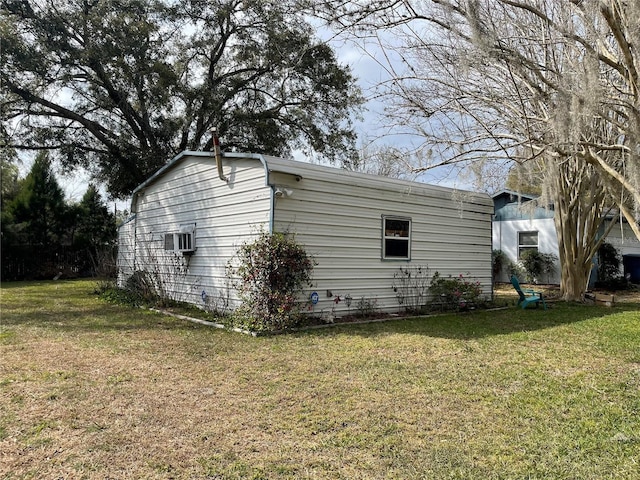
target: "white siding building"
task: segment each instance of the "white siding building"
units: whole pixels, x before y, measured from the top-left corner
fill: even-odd
[[[495,212],[493,226],[493,249],[503,251],[511,262],[517,262],[522,252],[527,249],[535,249],[543,253],[549,253],[559,256],[559,250],[557,234],[555,227],[553,207],[543,208],[535,205],[535,196],[505,190],[493,196]],[[629,275],[632,281],[640,283],[640,244],[629,225],[624,221],[616,225],[609,233],[605,241],[614,246],[622,257],[621,273]],[[541,283],[560,284],[560,267],[557,260],[554,273],[539,279]],[[496,280],[505,282],[509,282],[509,273],[504,269]],[[592,285],[597,279],[597,264],[598,258],[595,258],[591,279]],[[605,231],[607,222],[601,231]],[[618,220],[614,218],[607,221]]]
[[[224,268],[242,243],[253,238],[261,230],[292,233],[317,262],[313,275],[313,285],[305,295],[317,292],[319,300],[310,311],[320,315],[333,309],[339,314],[349,308],[345,302],[335,303],[336,298],[364,299],[383,311],[395,311],[400,309],[392,288],[393,276],[401,266],[426,266],[444,276],[463,274],[479,281],[486,296],[492,295],[491,260],[493,203],[487,195],[351,172],[339,169],[253,154],[225,154],[222,159],[224,180],[219,177],[214,156],[207,152],[184,152],[135,190],[131,205],[132,218],[120,228],[119,281],[122,286],[134,270],[155,271],[168,280],[162,286],[173,298],[200,305],[204,302],[229,302],[233,306],[236,300]]]

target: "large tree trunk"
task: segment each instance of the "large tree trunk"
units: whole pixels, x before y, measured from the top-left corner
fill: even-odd
[[[560,286],[563,293],[562,300],[569,301],[583,301],[589,278],[587,274],[586,276],[583,271],[580,271],[568,272],[567,273],[563,267],[563,273]]]
[[[569,205],[566,198],[557,198],[554,220],[558,237],[559,255],[561,274],[560,291],[563,299],[567,301],[582,301],[588,285],[589,276],[591,269],[591,258],[586,259],[585,250],[581,244],[583,240],[579,234],[577,218],[571,213],[576,205]]]
[[[560,245],[560,255],[561,275],[560,290],[563,299],[567,301],[583,301],[585,292],[588,286],[589,278],[592,266],[591,259],[583,258],[586,256],[575,250],[573,240]],[[560,228],[557,232],[562,232]],[[564,232],[565,234],[570,232]]]
[[[615,220],[610,222],[607,229],[603,231],[604,222],[608,211],[605,204],[607,197],[599,172],[581,159],[572,157],[565,159],[554,158],[548,161],[549,174],[553,180],[552,197],[555,209],[554,221],[557,231],[561,272],[560,292],[563,299],[567,301],[583,301],[588,285],[593,259],[607,234],[615,224]]]

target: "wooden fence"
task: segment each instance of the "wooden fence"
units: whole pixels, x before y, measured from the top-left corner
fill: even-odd
[[[72,247],[12,246],[3,245],[1,256],[1,281],[31,280],[45,279],[89,277],[96,276],[111,276],[115,274],[115,247],[105,247],[96,253],[88,249],[76,249]]]

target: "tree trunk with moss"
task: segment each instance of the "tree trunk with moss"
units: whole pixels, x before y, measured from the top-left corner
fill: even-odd
[[[565,159],[555,158],[548,160],[548,174],[552,181],[551,197],[553,201],[555,210],[554,219],[558,240],[561,275],[560,291],[563,299],[569,301],[582,301],[587,288],[592,267],[592,261],[604,239],[616,222],[612,220],[603,232],[608,211],[606,190],[602,184],[600,173],[580,159],[572,157]]]

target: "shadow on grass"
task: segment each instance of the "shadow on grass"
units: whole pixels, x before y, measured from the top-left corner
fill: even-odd
[[[141,331],[153,329],[172,330],[180,331],[207,327],[188,322],[147,310],[125,307],[109,308],[113,306],[106,305],[105,308],[84,309],[78,311],[61,313],[39,312],[36,319],[34,313],[11,313],[4,315],[1,323],[3,327],[8,328],[19,326],[40,327],[55,330],[71,332],[91,332],[95,333],[113,331]]]
[[[154,312],[143,309],[120,307],[114,310],[106,308],[85,309],[73,312],[65,312],[64,314],[47,312],[39,313],[37,320],[32,313],[14,313],[4,316],[2,324],[6,326],[17,325],[41,326],[54,325],[67,328],[84,328],[88,330],[119,329],[125,330],[130,329],[144,329],[160,324],[165,328],[179,328],[185,324],[170,317]]]
[[[141,308],[113,304],[102,300],[94,291],[96,280],[73,280],[69,281],[57,281],[11,282],[2,284],[0,309],[2,313],[0,325],[5,328],[20,326],[32,326],[63,331],[92,332],[142,330],[154,329],[177,330],[194,329],[196,325]]]
[[[329,336],[337,334],[350,334],[371,337],[400,333],[452,339],[473,339],[522,332],[542,330],[596,319],[623,312],[638,312],[640,305],[634,304],[627,304],[611,308],[590,306],[579,304],[566,304],[560,303],[547,310],[537,309],[524,310],[515,308],[459,314],[448,314],[392,320],[367,324],[337,324],[331,328],[300,332],[296,335],[308,335]]]
[[[54,330],[84,332],[128,331],[157,329],[181,331],[199,329],[204,331],[221,332],[216,329],[143,309],[111,304],[100,299],[93,291],[95,281],[81,281],[49,282],[16,282],[2,285],[2,326],[10,328],[14,326],[37,326]],[[398,333],[455,339],[471,339],[544,329],[591,320],[626,311],[638,311],[640,304],[621,304],[612,308],[560,303],[547,310],[541,308],[524,310],[514,307],[498,310],[458,314],[448,314],[402,319],[391,319],[387,321],[367,324],[339,323],[329,327],[288,333],[292,337],[311,336],[357,335],[371,337]]]

